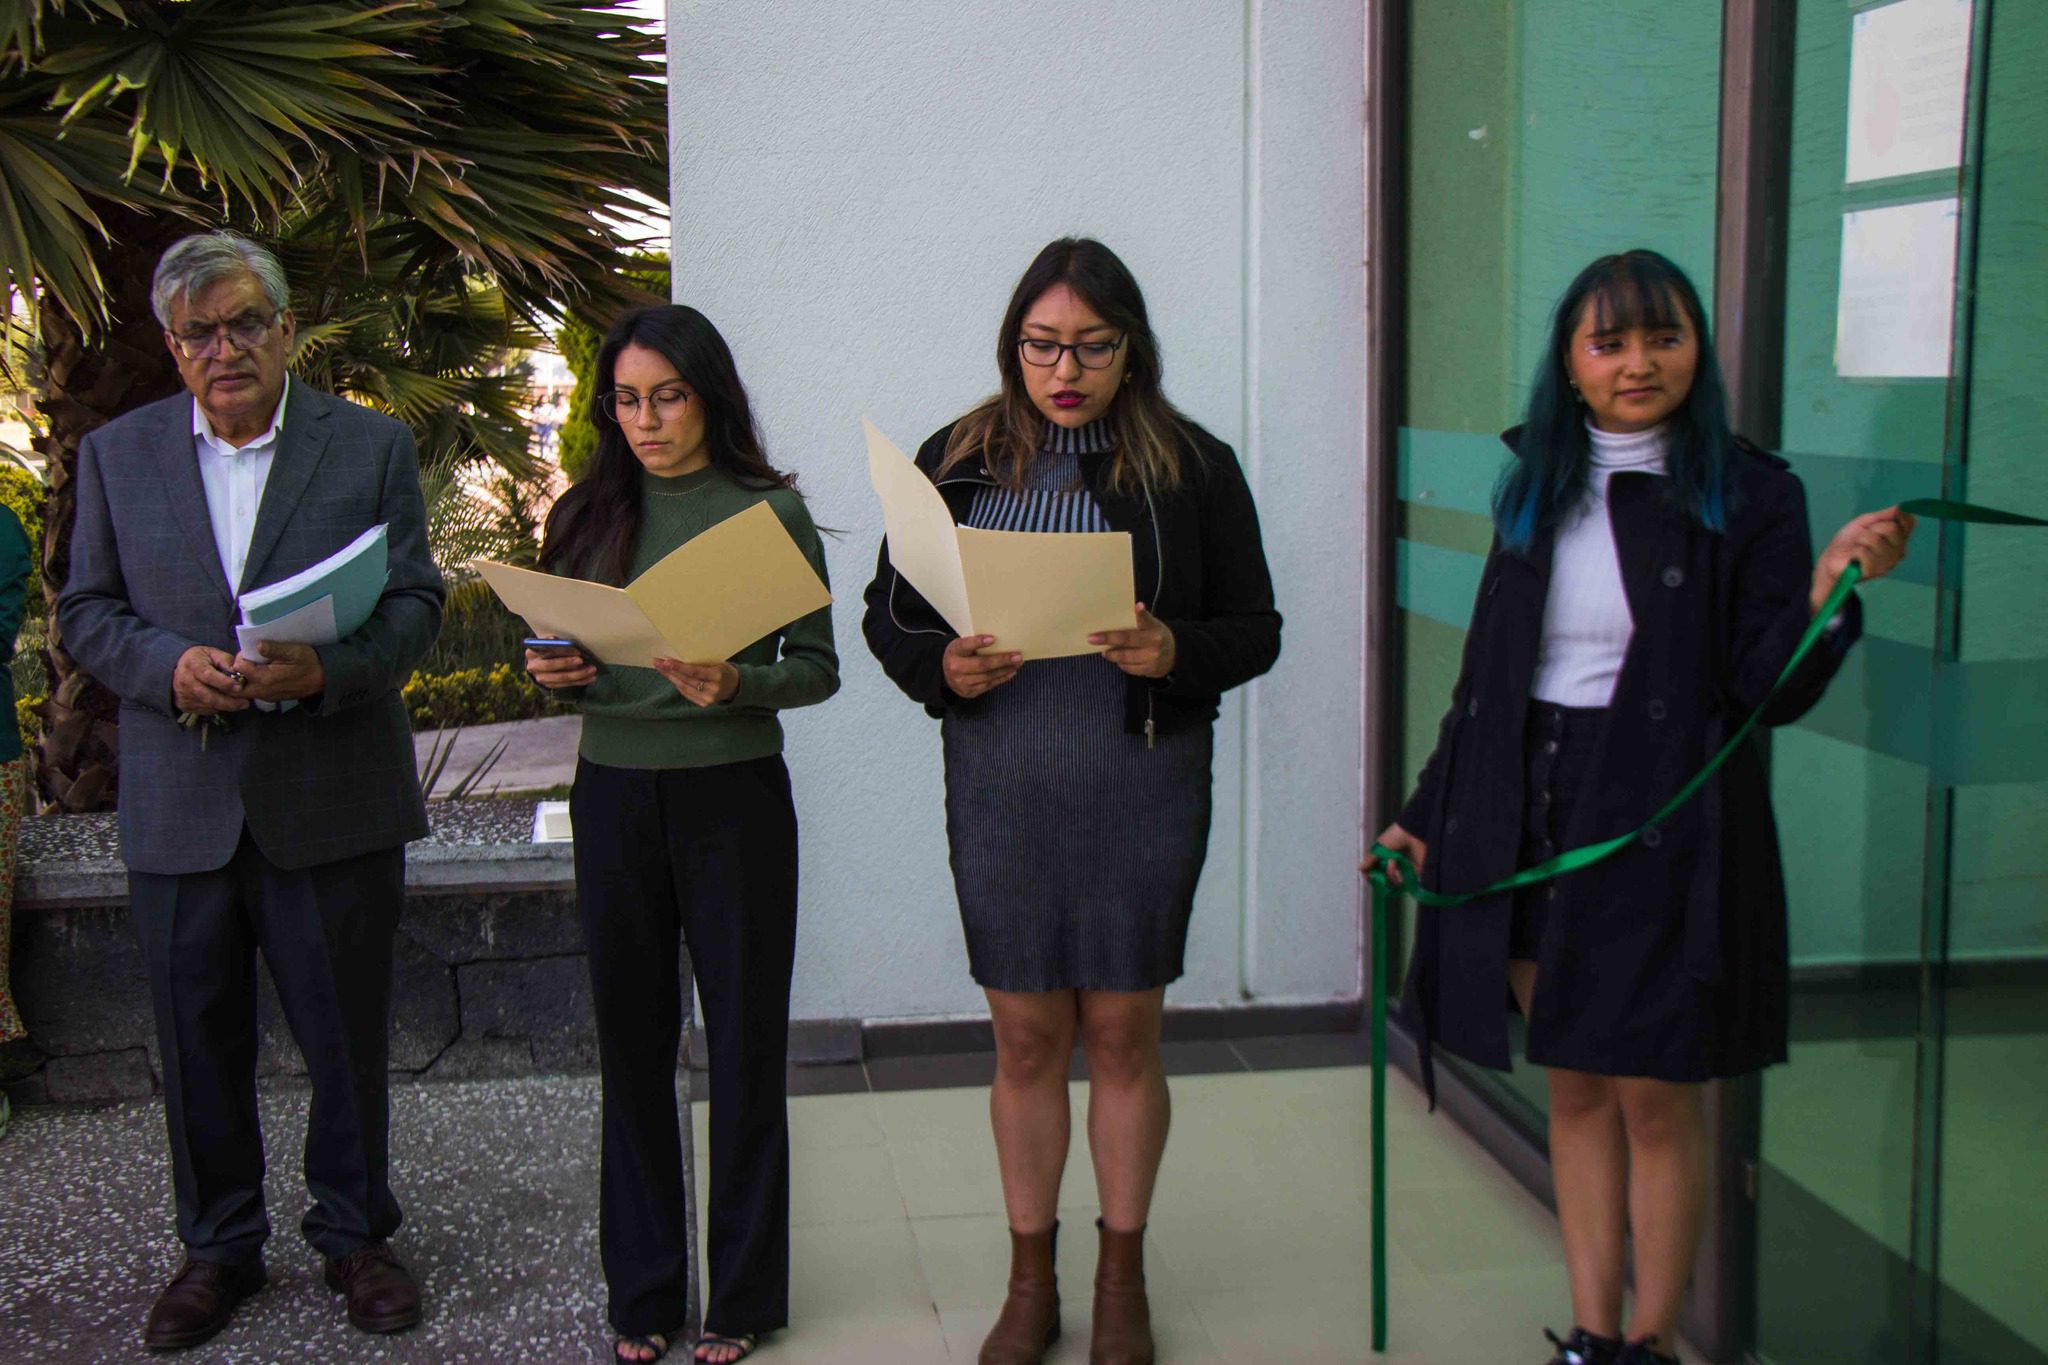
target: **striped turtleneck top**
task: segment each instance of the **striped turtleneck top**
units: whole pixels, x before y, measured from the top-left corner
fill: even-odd
[[[1665,474],[1664,437],[1661,428],[1626,434],[1609,433],[1590,426],[1591,466],[1587,495],[1557,529],[1537,667],[1530,693],[1536,700],[1569,707],[1608,706],[1633,630],[1606,498],[1608,479],[1619,470]]]
[[[1100,419],[1075,429],[1048,423],[1039,453],[1027,467],[1021,490],[992,485],[976,489],[965,523],[977,529],[1036,532],[1098,532],[1110,529],[1092,494],[1088,491],[1079,461],[1080,455],[1100,453],[1113,447],[1113,437],[1108,420]]]

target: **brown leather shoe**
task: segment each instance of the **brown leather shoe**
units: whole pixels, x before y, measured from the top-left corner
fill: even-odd
[[[359,1248],[345,1257],[326,1261],[324,1277],[329,1289],[346,1294],[348,1322],[368,1333],[392,1333],[414,1326],[421,1320],[421,1297],[417,1283],[384,1241],[374,1241]]]
[[[1059,1306],[1055,1268],[1055,1255],[1058,1222],[1043,1233],[1021,1234],[1011,1229],[1012,1261],[1006,1302],[979,1352],[978,1365],[1037,1365],[1060,1335]]]
[[[1143,1267],[1142,1245],[1144,1228],[1126,1232],[1113,1230],[1097,1220],[1100,1239],[1094,1298],[1090,1365],[1153,1365],[1155,1353]]]
[[[261,1257],[254,1256],[236,1266],[189,1258],[156,1299],[146,1320],[142,1336],[144,1346],[152,1350],[175,1350],[199,1344],[215,1336],[230,1320],[238,1304],[268,1283]]]

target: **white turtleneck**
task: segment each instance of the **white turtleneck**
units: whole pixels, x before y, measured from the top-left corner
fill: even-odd
[[[1633,629],[1605,495],[1609,478],[1618,470],[1665,474],[1662,428],[1622,435],[1589,427],[1591,463],[1588,491],[1579,505],[1565,517],[1557,532],[1537,666],[1531,693],[1536,700],[1572,707],[1608,706]]]

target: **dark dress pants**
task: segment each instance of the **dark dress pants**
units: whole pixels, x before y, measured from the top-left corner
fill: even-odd
[[[403,846],[302,869],[281,869],[264,856],[246,832],[228,865],[210,872],[170,875],[130,871],[130,916],[145,957],[160,1048],[179,1237],[193,1258],[236,1263],[258,1252],[269,1231],[263,1188],[265,1161],[256,1100],[258,949],[269,969],[289,1028],[305,1060],[312,1090],[303,1169],[313,1203],[301,1222],[302,1234],[325,1257],[339,1257],[397,1230],[402,1214],[388,1184],[388,1039],[394,936],[403,899]]]
[[[678,948],[686,941],[695,974],[710,1058],[709,1298],[705,1328],[732,1335],[786,1326],[789,1270],[789,1168],[785,1068],[797,905],[797,831],[787,769],[779,756],[690,769],[636,770],[580,762],[571,798],[579,907],[585,928],[598,1031],[603,1090],[600,1237],[612,1327],[624,1334],[673,1331],[687,1316],[687,1226],[676,1089],[683,1001]]]

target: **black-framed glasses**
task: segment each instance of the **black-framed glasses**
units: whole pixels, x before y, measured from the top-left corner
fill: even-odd
[[[694,395],[689,390],[678,387],[663,387],[644,397],[629,390],[614,390],[600,396],[599,402],[604,412],[616,422],[623,425],[633,421],[638,415],[644,402],[651,402],[659,421],[666,422],[679,416]]]
[[[188,359],[196,359],[213,354],[218,350],[223,339],[236,351],[247,352],[263,344],[284,311],[278,308],[267,317],[257,312],[247,312],[225,322],[204,326],[189,326],[172,333],[174,345],[180,354]]]
[[[1072,352],[1080,366],[1085,369],[1098,370],[1109,368],[1128,336],[1122,336],[1112,342],[1088,341],[1077,343],[1062,343],[1047,338],[1023,337],[1018,342],[1021,360],[1036,367],[1050,367],[1058,365],[1066,352]]]

